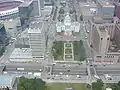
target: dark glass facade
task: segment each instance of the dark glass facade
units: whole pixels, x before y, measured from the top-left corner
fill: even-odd
[[[33,4],[32,3],[27,6],[20,6],[19,9],[19,14],[22,27],[24,23],[25,25],[25,21],[26,22],[29,20],[30,14],[33,8]]]
[[[9,39],[7,38],[7,34],[5,28],[3,24],[0,24],[0,57],[2,55],[5,50],[5,46],[9,44]]]
[[[0,44],[2,44],[6,45],[7,35],[5,28],[3,24],[0,24]]]

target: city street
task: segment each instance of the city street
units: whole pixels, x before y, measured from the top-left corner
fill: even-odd
[[[72,16],[72,20],[75,21],[75,20],[79,22],[80,24],[80,32],[74,33],[70,36],[60,35],[56,32],[56,24],[59,11],[59,7],[58,8],[57,14],[55,18],[57,19],[54,22],[52,19],[54,15],[54,12],[47,21],[45,15],[47,14],[43,12],[41,18],[36,18],[31,16],[30,21],[31,22],[29,25],[31,28],[33,22],[34,23],[38,23],[42,21],[44,24],[44,29],[41,31],[46,34],[45,35],[47,42],[47,46],[45,50],[45,56],[43,60],[38,60],[38,62],[36,61],[23,63],[15,62],[10,62],[9,59],[10,56],[15,47],[15,44],[19,37],[21,36],[17,35],[14,41],[14,42],[8,45],[3,55],[0,59],[0,65],[3,66],[1,65],[5,66],[5,70],[3,72],[3,74],[5,74],[4,72],[8,72],[6,73],[10,75],[14,74],[16,76],[25,76],[31,78],[35,77],[34,76],[33,73],[38,72],[42,73],[40,78],[41,78],[47,82],[48,83],[55,82],[59,82],[64,83],[62,82],[77,83],[89,83],[91,86],[91,84],[93,80],[91,79],[96,79],[95,75],[99,77],[101,79],[106,83],[118,83],[116,82],[120,81],[120,64],[109,64],[111,65],[101,64],[100,65],[96,64],[96,65],[89,62],[92,56],[90,46],[88,40],[89,37],[88,36],[89,32],[86,32],[86,26],[88,26],[89,25],[85,24],[85,21],[80,21],[79,18],[82,13],[81,12],[79,8],[78,2],[77,1],[79,0],[74,0],[72,4],[71,5],[76,11],[77,12],[70,16]],[[54,40],[55,41],[79,41],[82,40],[85,48],[87,58],[85,61],[81,62],[77,61],[69,62],[59,61],[55,61],[54,58],[51,53]],[[67,2],[67,6],[65,8],[65,13],[70,11],[70,9],[68,4]],[[105,76],[105,74],[107,74],[111,76],[111,80],[108,80]],[[56,5],[53,7],[59,6],[60,6],[60,4],[60,0],[56,1]],[[37,14],[36,10],[34,14],[34,11],[33,10],[32,15]],[[40,25],[36,24],[34,24],[38,27],[40,27]],[[27,73],[32,72],[31,76]],[[87,27],[88,29],[90,28],[88,27]]]

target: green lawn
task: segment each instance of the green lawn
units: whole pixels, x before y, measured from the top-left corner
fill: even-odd
[[[52,51],[52,55],[53,55],[55,60],[63,60],[64,48],[64,42],[60,41],[55,41],[54,43],[53,41]]]
[[[48,87],[47,90],[66,90],[66,88],[73,88],[73,90],[88,90],[86,86],[86,84],[76,83],[55,83],[53,84],[52,82],[51,84],[47,84]]]
[[[67,54],[71,54],[72,53],[72,49],[65,49],[65,53]]]
[[[81,41],[76,41],[73,43],[74,47],[74,59],[77,61],[84,61],[86,58],[86,54],[83,42]]]

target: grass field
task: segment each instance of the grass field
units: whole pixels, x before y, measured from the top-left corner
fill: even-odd
[[[63,60],[64,48],[64,42],[60,41],[55,41],[53,42],[52,51],[52,55],[53,55],[55,60]]]
[[[72,88],[74,90],[88,90],[86,86],[86,84],[76,83],[51,83],[46,85],[48,86],[47,90],[66,90],[66,88]]]
[[[76,41],[73,43],[74,47],[74,59],[77,61],[84,61],[86,58],[86,54],[83,42],[81,41]]]

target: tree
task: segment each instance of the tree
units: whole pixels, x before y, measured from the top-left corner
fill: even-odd
[[[20,81],[18,85],[18,90],[45,90],[46,89],[45,84],[45,82],[40,79],[35,78],[33,79],[29,79],[24,77],[20,77],[20,80],[18,81]]]
[[[120,90],[120,86],[118,84],[114,83],[115,84],[111,84],[111,86],[112,90]]]
[[[120,80],[118,83],[118,86],[120,86]]]
[[[82,22],[83,20],[83,16],[81,14],[80,19]]]
[[[59,14],[64,14],[64,9],[61,8],[59,12]]]
[[[103,84],[104,84],[102,80],[100,79],[98,79],[97,82],[92,83],[92,90],[102,90]]]

